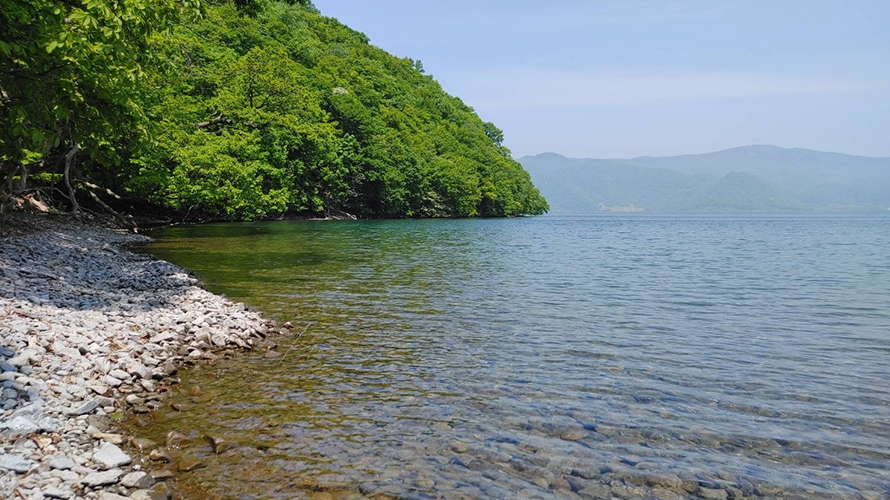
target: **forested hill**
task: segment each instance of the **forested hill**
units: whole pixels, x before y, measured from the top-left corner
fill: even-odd
[[[520,159],[551,204],[554,213],[630,212],[681,213],[764,213],[801,212],[844,213],[886,213],[890,207],[890,158],[875,158],[763,145],[740,147],[712,153],[667,157],[643,157],[631,159],[573,159],[550,153]]]
[[[202,5],[199,16],[178,14],[171,26],[162,26],[168,18],[157,15],[139,21],[158,23],[160,29],[146,30],[145,44],[117,45],[111,37],[104,41],[105,52],[147,50],[152,58],[133,57],[132,71],[118,80],[136,82],[134,87],[96,93],[96,101],[120,99],[118,118],[107,118],[87,136],[81,133],[96,120],[31,142],[27,155],[14,148],[29,131],[12,130],[0,137],[6,174],[22,166],[53,164],[58,173],[67,154],[76,152],[78,173],[71,178],[91,181],[74,185],[75,195],[84,198],[90,184],[110,188],[126,199],[145,200],[171,209],[199,211],[212,216],[245,220],[285,214],[324,214],[344,212],[362,217],[441,217],[508,216],[545,213],[549,208],[528,175],[503,145],[503,133],[493,124],[482,121],[461,99],[448,95],[418,61],[396,57],[370,44],[368,38],[307,5],[264,0]],[[90,3],[48,1],[50,12],[62,11],[58,31],[70,30],[72,14],[82,11],[117,30],[113,19],[91,6],[105,4],[103,0]],[[47,55],[69,48],[71,39],[59,34],[63,45],[22,28],[21,38],[41,40],[40,63],[52,67]],[[36,0],[26,0],[21,6],[35,11],[0,20],[12,24],[39,14],[44,7]],[[36,100],[24,87],[8,93],[13,98]],[[123,0],[121,9],[137,12],[136,0]],[[149,5],[175,5],[169,0],[143,0]],[[0,81],[3,90],[27,81]],[[10,57],[0,62],[15,69],[20,62]],[[43,78],[34,62],[32,79]],[[119,38],[125,41],[133,34],[124,29]],[[9,106],[3,113],[12,117],[16,112]],[[56,111],[39,110],[41,118]],[[51,68],[49,76],[62,74]],[[98,105],[88,110],[102,113]]]

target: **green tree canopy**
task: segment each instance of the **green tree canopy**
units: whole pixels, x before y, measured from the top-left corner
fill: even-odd
[[[101,204],[88,179],[135,198],[176,210],[193,209],[229,219],[249,219],[293,213],[324,214],[343,211],[365,217],[456,217],[540,214],[548,206],[503,143],[503,133],[493,124],[484,122],[459,99],[446,94],[419,61],[394,57],[369,43],[368,37],[320,14],[308,1],[244,0],[203,5],[197,0],[20,0],[7,3],[0,11],[0,160],[10,186],[16,173],[23,185],[29,169],[39,165],[62,170],[69,199],[77,211],[75,189],[79,185]],[[80,175],[73,175],[74,160],[80,151]]]
[[[175,71],[152,73],[152,87],[143,102],[159,147],[131,157],[132,168],[119,181],[131,191],[173,208],[195,207],[230,218],[252,218],[289,212],[323,213],[340,210],[367,217],[494,216],[543,213],[548,207],[525,172],[502,145],[504,135],[495,125],[481,121],[469,106],[444,92],[417,60],[397,58],[370,44],[367,37],[299,3],[273,2],[260,3],[255,13],[232,4],[209,7],[203,20],[183,24],[172,33],[156,35],[152,43],[174,63]]]

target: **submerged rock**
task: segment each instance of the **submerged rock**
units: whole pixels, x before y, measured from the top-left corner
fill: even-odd
[[[155,482],[153,478],[147,473],[143,471],[135,471],[124,476],[121,480],[121,485],[130,488],[136,488],[143,489],[150,488]]]
[[[171,404],[171,407],[175,410],[182,412],[187,412],[193,410],[194,406],[190,404],[186,403],[175,402]]]
[[[171,460],[169,454],[165,449],[161,448],[157,448],[150,451],[149,457],[151,460],[163,463],[169,463]]]
[[[169,469],[160,469],[151,472],[151,476],[153,480],[158,481],[164,481],[171,478],[175,477],[175,473]]]
[[[722,489],[704,488],[700,488],[698,493],[703,499],[708,500],[728,500],[728,492]]]
[[[189,441],[189,438],[182,434],[176,431],[170,431],[166,437],[166,446],[173,448],[177,448],[181,446],[185,443]]]
[[[158,445],[150,439],[138,438],[131,439],[131,444],[138,450],[142,452],[155,448]]]
[[[234,443],[232,443],[225,439],[217,436],[212,436],[208,435],[204,438],[210,443],[214,453],[219,454],[224,452],[235,447]]]
[[[189,472],[206,467],[206,463],[199,458],[189,454],[184,454],[181,458],[178,466],[178,470],[182,472]]]

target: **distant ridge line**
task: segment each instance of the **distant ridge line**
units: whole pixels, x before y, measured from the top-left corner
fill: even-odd
[[[753,144],[751,145],[738,146],[714,151],[697,153],[687,153],[672,155],[647,155],[624,158],[606,158],[584,157],[567,156],[553,151],[547,151],[531,155],[525,155],[519,159],[520,163],[524,158],[533,158],[545,155],[553,155],[572,160],[585,160],[592,159],[608,161],[627,161],[647,159],[677,158],[708,155],[724,153],[743,150],[763,149],[767,149],[790,152],[802,152],[845,156],[858,158],[879,159],[885,159],[890,160],[890,156],[871,156],[831,151],[816,150],[808,148],[794,147],[787,147],[765,144]]]
[[[556,153],[545,153],[519,159],[550,204],[552,213],[601,213],[605,210],[640,210],[651,213],[887,213],[890,208],[890,158],[870,157],[766,145],[752,145],[706,153],[658,157],[646,156],[624,159],[569,158]]]

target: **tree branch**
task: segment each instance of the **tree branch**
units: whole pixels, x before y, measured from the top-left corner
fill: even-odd
[[[206,128],[219,123],[228,124],[234,124],[234,120],[223,117],[221,114],[216,117],[204,122],[197,123],[197,129],[201,129]]]

